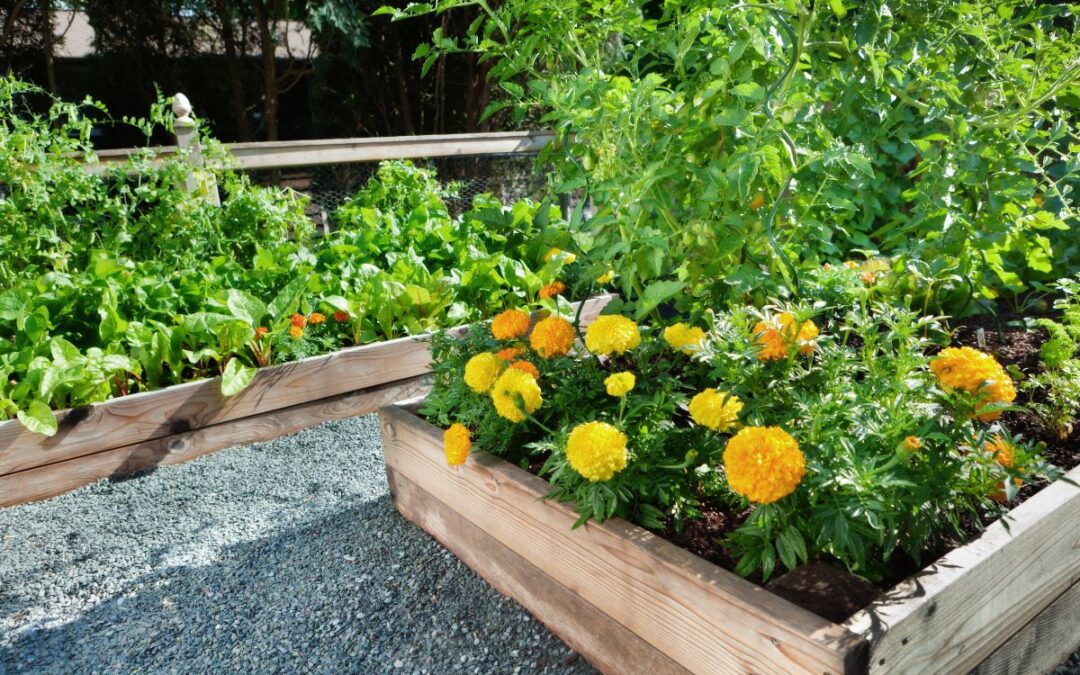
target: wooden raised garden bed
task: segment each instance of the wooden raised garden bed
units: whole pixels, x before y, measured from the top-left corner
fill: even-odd
[[[338,352],[260,369],[249,386],[237,395],[227,398],[221,395],[219,377],[114,399],[100,404],[57,412],[59,430],[52,438],[31,432],[16,420],[0,422],[0,506],[7,506],[57,495],[102,478],[128,475],[162,464],[177,464],[232,445],[267,440],[330,420],[371,413],[388,404],[425,393],[431,358],[425,336],[415,336],[344,349]],[[581,312],[583,322],[590,323],[613,296],[603,295],[586,300]]]
[[[841,626],[818,616],[619,518],[572,529],[577,516],[569,505],[541,499],[550,489],[547,482],[486,452],[474,452],[463,467],[448,467],[443,456],[441,430],[413,414],[416,401],[381,410],[384,453],[391,490],[398,511],[431,534],[500,591],[516,599],[583,656],[605,673],[920,673],[1039,673],[1064,660],[1080,643],[1080,488],[1062,479],[1012,510],[1007,530],[1000,522],[875,601]],[[1067,477],[1080,482],[1079,467]]]

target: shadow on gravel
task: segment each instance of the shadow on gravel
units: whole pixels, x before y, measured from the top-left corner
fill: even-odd
[[[0,647],[0,672],[68,673],[149,671],[204,672],[400,672],[514,672],[592,672],[584,663],[566,661],[567,649],[513,603],[495,592],[423,533],[400,517],[387,496],[351,505],[300,526],[220,549],[216,562],[204,565],[164,567],[128,583],[122,591],[62,625],[27,632]]]

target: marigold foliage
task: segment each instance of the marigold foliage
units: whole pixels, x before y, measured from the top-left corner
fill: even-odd
[[[491,397],[497,413],[504,418],[516,423],[522,422],[525,418],[525,413],[531,414],[540,408],[543,401],[540,388],[536,380],[531,374],[515,368],[511,368],[504,371],[495,382],[491,390]]]
[[[723,462],[731,489],[751,501],[764,504],[773,503],[794,492],[805,474],[805,458],[796,440],[782,428],[749,426],[743,428],[730,439],[724,451]]]
[[[636,386],[636,378],[633,372],[618,372],[607,377],[604,381],[607,393],[611,396],[620,398],[626,396]]]
[[[560,281],[556,281],[542,287],[538,293],[539,297],[543,299],[548,299],[562,294],[567,289],[564,283]]]
[[[472,357],[467,363],[464,370],[464,379],[467,385],[476,393],[486,393],[490,390],[505,367],[505,362],[498,355],[487,352],[483,352]]]
[[[455,423],[445,430],[443,435],[444,445],[444,451],[447,462],[450,466],[458,466],[464,464],[471,450],[471,440],[470,433],[467,427],[459,423]]]
[[[491,326],[491,330],[494,337],[499,340],[508,340],[515,339],[524,335],[528,330],[530,322],[530,318],[529,314],[521,310],[515,309],[509,309],[497,315],[492,321]]]
[[[599,421],[593,421],[576,426],[570,433],[566,448],[566,457],[571,467],[583,477],[592,482],[608,480],[626,467],[628,458],[626,434],[610,424]]]
[[[815,348],[814,340],[820,333],[816,325],[810,320],[805,321],[796,329],[795,325],[796,317],[789,313],[781,313],[769,319],[757,323],[753,328],[754,340],[759,349],[757,357],[761,361],[779,360],[787,358],[789,345],[796,344],[800,353],[809,355]]]
[[[699,350],[706,338],[706,332],[697,327],[692,327],[684,323],[680,322],[665,328],[663,335],[665,342],[674,349],[682,351],[684,354],[691,355]]]
[[[737,397],[727,392],[722,392],[712,388],[708,388],[692,397],[688,407],[691,417],[695,422],[714,431],[727,432],[738,424],[738,414],[744,406],[743,402]]]
[[[930,368],[935,375],[940,386],[947,391],[961,390],[977,396],[976,417],[981,421],[988,422],[1000,418],[1001,410],[978,412],[992,405],[1014,402],[1016,395],[1016,389],[1011,378],[993,356],[969,347],[950,347],[941,351],[930,363]]]
[[[510,366],[511,369],[519,370],[528,374],[535,379],[539,379],[540,373],[537,367],[532,362],[521,360],[513,362]]]
[[[585,345],[593,353],[607,356],[614,355],[621,355],[639,346],[641,342],[641,337],[637,323],[626,317],[619,315],[601,315],[588,327],[585,337]]]
[[[543,358],[547,359],[568,354],[573,345],[575,338],[575,332],[572,324],[564,319],[556,316],[550,316],[538,322],[534,327],[530,337],[530,346]]]

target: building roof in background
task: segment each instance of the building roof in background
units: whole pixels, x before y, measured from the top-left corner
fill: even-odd
[[[57,10],[54,24],[58,43],[56,49],[55,56],[59,58],[85,58],[95,53],[93,41],[95,33],[86,13],[67,10]],[[310,29],[300,21],[279,22],[279,34],[287,38],[275,48],[276,57],[284,59],[291,58],[303,59],[315,54]],[[213,36],[207,35],[204,45],[200,45],[200,54],[221,54],[225,51]],[[257,56],[261,53],[256,50],[247,56]]]

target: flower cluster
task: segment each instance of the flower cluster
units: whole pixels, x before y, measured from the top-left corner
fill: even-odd
[[[559,295],[565,292],[566,288],[565,284],[560,281],[555,281],[544,286],[539,290],[538,294],[541,299],[549,299]]]
[[[464,464],[469,454],[471,447],[471,439],[469,430],[463,425],[459,423],[454,423],[445,431],[443,436],[444,442],[444,451],[448,464],[452,466],[458,466]]]
[[[706,338],[705,332],[701,329],[697,327],[692,327],[684,323],[680,322],[667,327],[664,331],[663,336],[668,345],[684,354],[691,355],[700,349]]]
[[[691,400],[688,407],[692,419],[697,423],[714,431],[726,432],[732,429],[738,422],[738,415],[744,405],[739,398],[727,392],[720,392],[713,388],[708,388],[694,396]]]
[[[489,392],[506,366],[505,361],[495,354],[485,352],[476,355],[469,360],[465,367],[464,374],[464,381],[474,392],[481,393]]]
[[[494,337],[499,340],[510,340],[523,336],[528,331],[530,323],[530,317],[528,313],[517,309],[509,309],[497,315],[492,321],[491,326],[491,330]]]
[[[636,384],[636,378],[633,372],[618,372],[607,377],[604,381],[606,392],[611,396],[619,398],[624,397],[632,391]]]
[[[729,440],[723,455],[724,466],[731,489],[753,502],[765,504],[773,503],[795,491],[805,473],[805,458],[797,442],[789,433],[778,427],[764,427],[748,426],[740,430]]]
[[[987,422],[998,419],[1001,413],[1000,409],[987,409],[1014,402],[1016,395],[1016,389],[1011,378],[993,356],[969,347],[950,347],[941,351],[930,363],[930,367],[941,387],[947,391],[958,390],[968,392],[976,397],[975,415],[980,421]]]
[[[627,466],[627,436],[611,424],[599,421],[593,421],[579,425],[572,430],[567,441],[566,452],[567,461],[581,476],[592,482],[608,480]]]
[[[530,337],[530,347],[543,358],[547,359],[567,355],[572,348],[576,335],[573,325],[561,317],[551,316],[539,321],[534,327]]]
[[[518,423],[523,421],[526,415],[534,412],[540,408],[543,401],[540,388],[535,377],[531,374],[515,368],[508,368],[498,377],[491,390],[491,397],[495,408],[499,415],[512,422]]]
[[[819,336],[819,330],[812,320],[807,320],[796,326],[797,320],[792,313],[780,313],[756,324],[752,330],[758,350],[757,356],[759,360],[766,361],[787,359],[790,346],[796,345],[801,354],[811,354],[816,346],[814,340]]]
[[[629,318],[619,315],[604,315],[599,317],[588,327],[585,337],[585,345],[592,353],[606,356],[615,355],[621,355],[639,346],[641,342],[641,336],[637,324]]]

